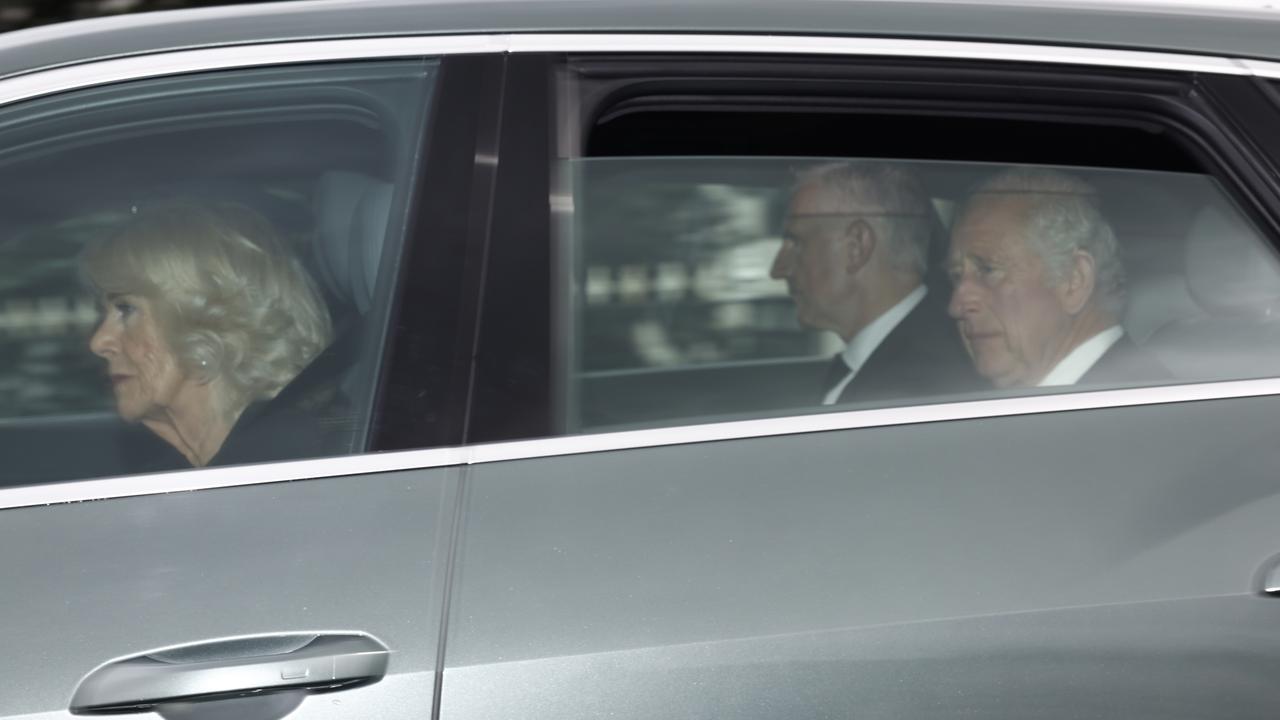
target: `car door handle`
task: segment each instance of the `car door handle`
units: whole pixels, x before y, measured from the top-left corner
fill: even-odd
[[[352,633],[329,634],[289,634],[225,639],[148,652],[106,663],[88,674],[76,689],[69,710],[76,714],[100,714],[156,710],[166,717],[165,706],[183,707],[288,693],[297,697],[287,712],[298,705],[305,694],[337,690],[377,682],[386,674],[390,650],[370,636]]]

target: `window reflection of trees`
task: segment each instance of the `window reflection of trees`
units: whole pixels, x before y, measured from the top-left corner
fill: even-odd
[[[77,258],[85,243],[124,219],[118,214],[105,213],[19,230],[0,242],[0,369],[0,417],[14,417],[80,413],[110,410],[110,399],[104,385],[100,362],[85,350],[86,339],[98,318],[93,299],[84,292],[78,280]]]

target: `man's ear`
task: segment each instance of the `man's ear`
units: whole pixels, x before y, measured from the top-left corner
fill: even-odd
[[[1076,315],[1085,307],[1093,295],[1096,281],[1096,267],[1094,259],[1091,254],[1082,250],[1076,250],[1073,254],[1067,276],[1059,286],[1057,293],[1065,311],[1071,315]]]
[[[877,239],[874,229],[864,220],[860,219],[854,221],[848,226],[845,237],[846,245],[846,272],[852,275],[857,272],[869,262],[876,249]]]

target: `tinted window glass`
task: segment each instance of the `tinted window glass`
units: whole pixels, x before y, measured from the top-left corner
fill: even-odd
[[[14,483],[345,453],[362,449],[396,257],[400,246],[407,187],[436,69],[431,62],[399,61],[250,70],[153,80],[92,89],[14,105],[0,113],[0,318],[0,452],[10,459],[0,477]],[[58,449],[78,447],[73,457]]]
[[[827,158],[648,157],[574,160],[564,169],[574,196],[572,220],[561,227],[574,280],[562,289],[561,321],[568,348],[562,386],[569,431],[708,420],[764,413],[924,403],[983,396],[1267,376],[1273,374],[1273,309],[1280,296],[1280,273],[1270,247],[1210,176],[1191,173],[936,162],[892,162]]]

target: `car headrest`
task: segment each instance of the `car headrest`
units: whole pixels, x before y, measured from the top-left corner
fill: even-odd
[[[1143,344],[1160,330],[1171,323],[1204,317],[1205,313],[1191,296],[1185,278],[1182,274],[1169,273],[1148,276],[1138,275],[1130,276],[1122,324],[1127,335],[1138,344]]]
[[[1211,206],[1202,209],[1193,220],[1187,237],[1186,252],[1187,283],[1192,296],[1199,305],[1211,314],[1261,318],[1273,316],[1273,310],[1280,310],[1280,265],[1263,240],[1238,214]]]
[[[364,314],[371,308],[388,223],[393,189],[392,185],[358,173],[335,171],[326,173],[319,179],[313,201],[316,220],[315,247],[320,278],[336,296],[351,303],[359,313]]]

